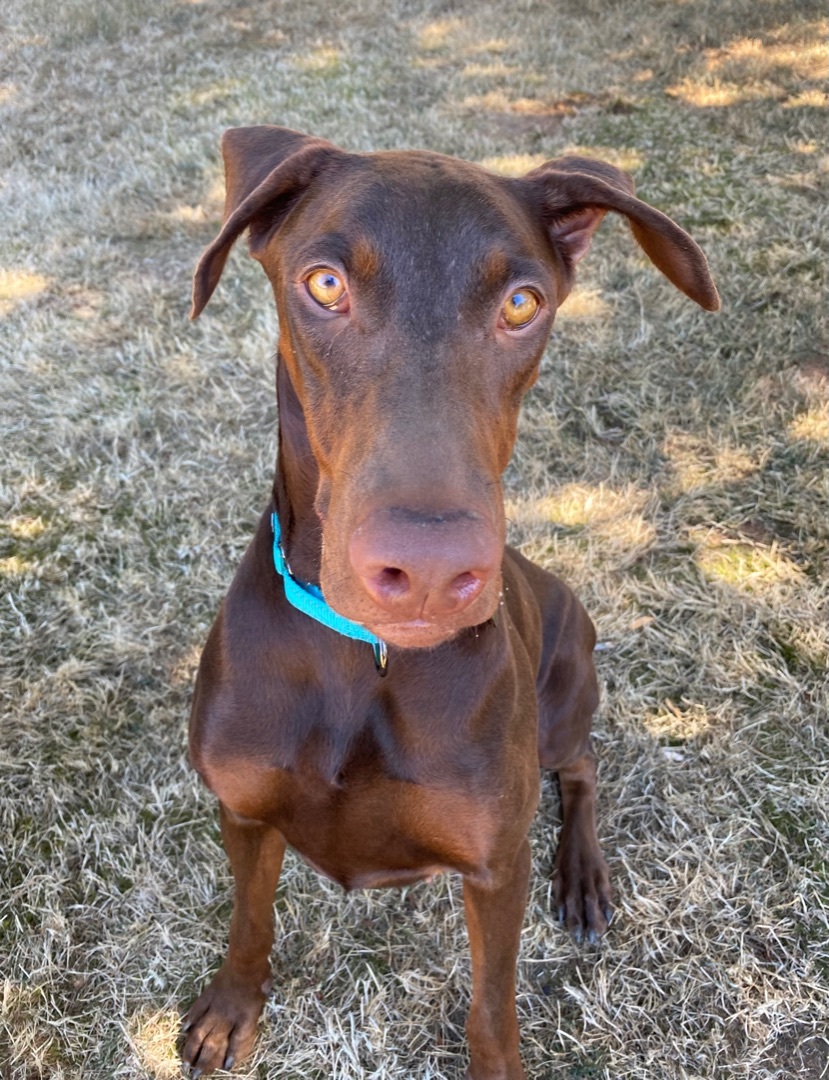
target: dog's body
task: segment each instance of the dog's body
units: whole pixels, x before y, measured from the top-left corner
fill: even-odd
[[[223,836],[237,884],[229,951],[223,967],[189,1012],[184,1063],[200,1073],[235,1062],[249,1052],[269,982],[273,897],[286,844],[346,888],[409,884],[449,869],[462,874],[473,967],[473,995],[468,1026],[471,1080],[518,1080],[523,1077],[514,1004],[514,971],[529,874],[528,828],[538,801],[538,763],[559,772],[564,819],[554,881],[560,915],[577,938],[602,934],[610,917],[610,885],[594,828],[595,768],[588,732],[598,696],[592,657],[595,633],[583,608],[565,584],[506,547],[499,479],[512,450],[520,398],[534,380],[555,310],[571,288],[573,267],[607,209],[626,214],[651,260],[703,307],[718,303],[702,253],[676,225],[633,197],[630,181],[609,165],[572,158],[550,163],[522,180],[505,180],[453,159],[423,153],[355,155],[279,127],[227,132],[223,143],[228,186],[225,226],[196,271],[194,315],[207,303],[234,240],[249,227],[252,251],[271,278],[281,318],[277,380],[281,444],[272,498],[211,633],[200,666],[191,721],[191,759],[220,802]],[[320,584],[330,607],[389,644],[388,677],[380,679],[369,644],[344,636],[291,605],[275,566],[270,519],[275,511],[294,578]]]

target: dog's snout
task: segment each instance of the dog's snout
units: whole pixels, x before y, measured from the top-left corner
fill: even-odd
[[[396,622],[408,622],[420,619],[433,621],[459,614],[475,600],[499,570],[503,543],[493,529],[476,514],[434,515],[407,513],[401,521],[398,515],[380,512],[370,516],[354,531],[348,548],[351,565],[362,587],[376,606]]]

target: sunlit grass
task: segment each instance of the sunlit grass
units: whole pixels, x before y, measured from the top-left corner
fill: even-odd
[[[787,430],[790,437],[794,440],[807,440],[822,446],[829,446],[829,404],[822,407],[811,409],[795,417],[788,425]]]
[[[509,50],[515,44],[514,39],[504,37],[494,38],[478,38],[476,37],[464,44],[463,51],[463,55],[468,56],[486,54],[494,54],[503,53]]]
[[[803,80],[824,80],[827,73],[827,53],[825,40],[814,40],[807,42],[769,42],[759,38],[743,38],[730,43],[725,49],[707,50],[705,66],[708,71],[738,74],[743,79],[756,79],[773,78],[782,71],[792,78]],[[815,29],[824,37],[829,24],[815,24]]]
[[[577,287],[566,299],[557,311],[556,320],[582,320],[603,318],[609,316],[611,310],[610,306],[598,290]]]
[[[449,44],[452,38],[464,24],[460,18],[452,17],[447,17],[441,19],[433,20],[420,28],[417,37],[417,43],[420,49],[427,51],[445,49]]]
[[[715,538],[713,543],[698,547],[695,556],[696,563],[708,578],[749,594],[762,594],[770,588],[783,584],[795,584],[803,580],[802,572],[793,561],[778,549],[761,547],[732,541],[727,543]]]
[[[181,1063],[177,1051],[177,1041],[181,1027],[181,1018],[175,1011],[155,1012],[143,1010],[129,1020],[128,1038],[143,1068],[156,1080],[166,1080],[181,1076]]]
[[[555,493],[541,497],[507,501],[507,515],[514,524],[529,531],[532,536],[540,538],[546,529],[563,527],[568,530],[583,530],[590,543],[615,554],[632,557],[645,551],[656,541],[656,530],[643,511],[649,497],[647,493],[630,487],[616,491],[604,485],[590,486],[574,484],[564,486]]]
[[[752,101],[764,100],[770,95],[769,87],[762,84],[747,85],[739,83],[732,83],[715,78],[704,82],[687,79],[667,90],[670,95],[698,108],[724,108]]]
[[[50,283],[48,278],[42,274],[22,270],[0,269],[0,316],[8,313],[20,302],[28,301],[38,296],[47,290]]]
[[[34,561],[18,555],[15,555],[0,559],[0,576],[10,578],[21,577],[29,573],[36,565]]]
[[[322,75],[327,74],[332,74],[337,71],[344,57],[343,49],[329,45],[320,45],[310,52],[298,57],[295,62],[297,66],[307,71]]]
[[[562,154],[571,154],[606,161],[623,170],[634,173],[643,167],[647,159],[641,149],[634,147],[621,147],[602,144],[591,145],[579,144],[568,144]]]
[[[45,531],[47,527],[41,517],[30,517],[25,516],[10,518],[7,525],[9,533],[16,538],[30,540],[39,536]]]
[[[828,27],[825,23],[819,26],[823,41],[770,41],[759,38],[741,38],[730,43],[724,48],[706,50],[700,71],[667,88],[669,94],[697,107],[727,107],[768,98],[783,99],[788,107],[826,104],[825,87],[799,88],[798,84],[809,82],[823,83],[826,79],[827,57],[825,42]]]
[[[239,81],[231,77],[218,80],[207,87],[185,93],[181,97],[182,103],[198,106],[208,106],[223,99],[228,95],[240,89]]]
[[[784,109],[805,108],[824,109],[829,101],[829,95],[825,90],[815,89],[811,89],[791,96],[786,101],[781,104]]]
[[[655,738],[669,744],[679,744],[708,734],[716,721],[711,717],[704,707],[697,705],[677,705],[670,699],[665,699],[660,708],[644,715],[642,721],[645,728]]]
[[[483,167],[504,176],[520,176],[542,164],[546,160],[544,155],[538,154],[508,154],[482,159],[479,163]]]
[[[465,65],[461,73],[466,77],[483,78],[502,78],[513,74],[516,70],[514,66],[508,65],[501,60],[488,63],[476,62],[471,62]]]
[[[183,205],[170,212],[170,217],[187,224],[204,225],[207,219],[207,215],[202,205],[191,206]]]
[[[561,523],[567,525],[581,525],[601,523],[629,514],[632,506],[639,508],[643,500],[643,496],[634,492],[620,493],[604,486],[593,487],[576,484],[570,484],[554,495],[548,496],[536,503],[533,508],[534,512],[548,521]]]
[[[664,450],[670,462],[675,484],[679,491],[690,492],[707,485],[734,483],[745,479],[757,471],[758,461],[754,453],[743,447],[726,444],[712,445],[709,439],[689,435],[676,430],[665,439]]]

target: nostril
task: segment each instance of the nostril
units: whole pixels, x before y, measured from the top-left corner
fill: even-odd
[[[384,594],[389,597],[402,597],[410,591],[410,579],[404,570],[394,567],[384,567],[375,577],[375,583]]]
[[[470,602],[481,590],[484,583],[482,578],[470,572],[459,573],[451,582],[449,591],[455,593],[459,600],[463,602]]]

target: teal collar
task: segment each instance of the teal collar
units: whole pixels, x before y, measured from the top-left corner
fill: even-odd
[[[275,569],[282,579],[286,598],[292,606],[328,628],[344,636],[369,643],[373,649],[375,664],[379,675],[386,676],[388,669],[388,651],[386,643],[361,625],[342,616],[327,604],[319,587],[313,584],[301,582],[294,577],[287,562],[282,544],[280,526],[277,514],[273,511],[271,518],[273,537],[273,558]]]

